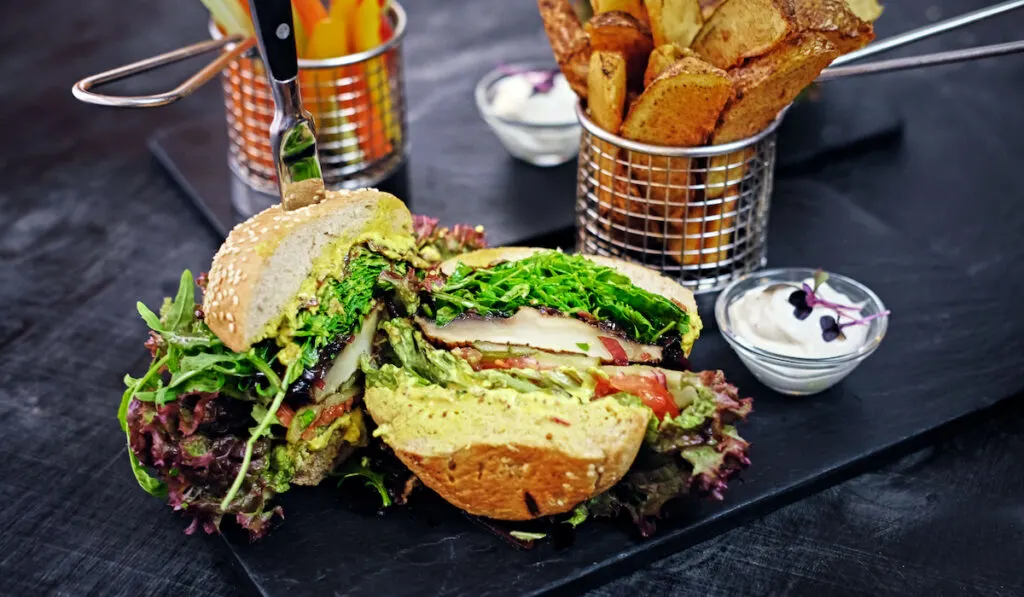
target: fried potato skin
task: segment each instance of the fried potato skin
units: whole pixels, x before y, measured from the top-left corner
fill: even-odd
[[[587,95],[587,74],[592,50],[590,41],[569,0],[538,0],[538,6],[555,59],[567,82],[577,95],[585,99]]]
[[[765,129],[778,115],[780,111],[791,103],[802,90],[815,80],[820,72],[841,53],[822,33],[811,32],[800,35],[781,45],[772,52],[746,63],[741,67],[728,71],[736,91],[736,95],[725,108],[711,140],[714,145],[747,138]]]
[[[622,126],[621,134],[628,139],[658,145],[676,147],[691,147],[703,145],[711,133],[723,108],[732,96],[732,85],[727,73],[696,58],[688,57],[677,62],[656,78],[652,82],[631,106]]]
[[[642,88],[643,77],[649,55],[654,47],[650,29],[636,18],[625,12],[614,11],[597,14],[585,25],[584,29],[593,51],[617,52],[621,54],[626,61],[627,67],[627,81],[630,88]]]
[[[588,76],[588,107],[591,119],[603,129],[614,134],[618,134],[623,118],[627,88],[626,74],[627,68],[625,59],[618,52],[596,51],[591,54]]]
[[[794,15],[791,0],[729,0],[718,8],[705,23],[691,45],[694,50],[710,63],[719,68],[728,69],[735,67],[747,59],[762,55],[770,51],[795,31]]]

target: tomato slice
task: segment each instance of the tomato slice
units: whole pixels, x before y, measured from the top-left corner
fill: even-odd
[[[329,425],[335,420],[349,411],[352,405],[352,399],[344,402],[327,407],[321,409],[318,415],[302,434],[301,438],[307,441],[312,440],[315,436],[315,430],[320,427],[324,427]]]
[[[624,349],[618,341],[613,338],[603,336],[599,338],[602,343],[609,352],[615,365],[628,365],[628,357]]]
[[[295,412],[292,408],[287,405],[282,403],[276,412],[276,415],[278,419],[285,428],[289,427]]]
[[[639,397],[645,405],[652,409],[658,418],[662,419],[667,415],[674,417],[679,415],[679,410],[666,386],[666,381],[663,374],[659,376],[657,371],[655,375],[634,375],[620,374],[606,378],[601,376],[596,378],[595,397],[603,397],[619,392],[624,392]]]

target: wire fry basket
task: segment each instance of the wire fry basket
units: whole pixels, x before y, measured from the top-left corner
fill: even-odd
[[[581,105],[576,106],[582,129],[578,168],[576,214],[577,252],[624,258],[658,270],[697,292],[715,291],[738,277],[766,265],[766,238],[770,197],[773,183],[776,150],[775,133],[782,115],[760,134],[724,145],[689,148],[670,148],[634,142],[606,132],[590,120]]]
[[[313,116],[324,183],[330,189],[375,186],[395,172],[404,161],[407,150],[406,108],[401,50],[407,18],[402,7],[392,1],[389,16],[394,32],[389,41],[369,51],[325,60],[299,60],[299,84],[304,108]],[[275,165],[270,144],[270,127],[274,113],[274,102],[262,61],[254,49],[227,64],[222,76],[229,143],[228,163],[232,171],[250,189],[277,197],[278,190]],[[223,37],[212,21],[209,32],[215,40]],[[244,211],[261,207],[257,205],[235,205]]]

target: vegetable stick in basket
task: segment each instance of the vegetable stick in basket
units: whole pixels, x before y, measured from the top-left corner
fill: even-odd
[[[367,105],[366,110],[362,117],[366,119],[366,130],[368,134],[364,144],[364,150],[369,160],[381,158],[391,152],[394,143],[401,143],[399,123],[394,119],[386,54],[366,61],[362,66],[365,76],[361,85]],[[387,20],[388,2],[380,3],[376,0],[356,0],[354,13],[351,13],[353,51],[357,52],[366,51],[378,47],[387,41],[385,34],[391,35]]]
[[[322,19],[327,18],[328,14],[321,0],[292,0],[292,5],[295,13],[298,17],[307,32],[313,32],[316,26]]]
[[[359,162],[364,158],[359,145],[357,130],[353,130],[348,120],[342,113],[337,97],[343,90],[335,87],[335,81],[352,77],[352,67],[336,67],[338,68],[301,70],[299,74],[304,105],[313,115],[318,135],[323,142],[320,149],[323,154],[335,153],[347,156],[344,161],[348,164]],[[325,59],[347,55],[352,51],[346,21],[326,17],[317,22],[308,42],[306,55],[310,59]]]
[[[201,0],[211,14],[214,21],[226,35],[253,35],[251,20],[246,11],[242,9],[237,0]]]

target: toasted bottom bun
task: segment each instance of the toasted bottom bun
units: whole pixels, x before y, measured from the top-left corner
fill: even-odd
[[[505,389],[457,391],[435,386],[400,386],[396,389],[368,388],[363,398],[383,440],[421,481],[452,504],[472,514],[500,520],[526,520],[570,511],[578,504],[602,492],[618,482],[630,467],[641,445],[651,412],[647,407],[622,404],[611,397],[585,403],[543,392],[522,393]]]

